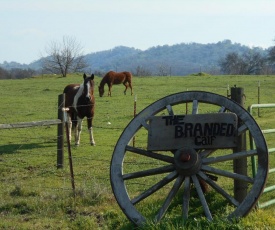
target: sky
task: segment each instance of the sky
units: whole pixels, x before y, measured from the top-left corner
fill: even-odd
[[[228,39],[235,43],[255,47],[267,48],[275,45],[275,0],[0,0],[0,63],[14,61],[23,64],[28,64],[46,55],[46,47],[53,42],[61,42],[64,36],[74,38],[83,48],[83,53],[87,54],[105,50],[109,50],[117,46],[125,46],[143,50],[156,46],[171,45],[194,42],[203,44],[214,43]]]

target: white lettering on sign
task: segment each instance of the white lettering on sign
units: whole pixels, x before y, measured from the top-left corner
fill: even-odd
[[[232,113],[217,113],[215,114],[206,114],[184,115],[180,115],[156,117],[152,117],[149,122],[148,143],[148,148],[151,150],[168,150],[177,149],[188,145],[189,147],[198,148],[225,148],[236,147],[237,116]]]

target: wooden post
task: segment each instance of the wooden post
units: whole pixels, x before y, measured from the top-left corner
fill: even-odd
[[[136,107],[137,99],[137,95],[135,95],[134,102],[134,118],[136,115]],[[135,137],[134,135],[132,141],[133,147],[135,147]]]
[[[65,98],[64,94],[60,94],[58,97],[58,119],[60,119],[62,121],[59,125],[58,123],[57,134],[57,169],[62,168],[63,168],[64,160],[64,118],[63,113],[64,113],[63,109],[65,104]]]
[[[66,119],[65,123],[66,131],[67,144],[68,152],[69,161],[70,169],[71,179],[71,183],[73,191],[74,197],[76,197],[75,186],[74,174],[73,169],[72,155],[71,151],[71,147],[69,137],[69,131],[68,122]]]
[[[247,192],[248,186],[247,182],[236,180],[234,182],[234,196],[237,201],[242,202],[247,195]],[[247,175],[247,160],[248,159],[244,158],[242,159],[238,159],[233,161],[234,174],[235,173],[241,174],[243,175]],[[231,99],[238,103],[239,104],[243,107],[244,107],[244,88],[232,87],[231,90]],[[234,150],[235,153],[246,150],[246,134],[244,133],[238,136],[238,145]],[[242,125],[241,122],[238,122],[238,127]]]
[[[260,104],[260,80],[258,83],[258,104]],[[260,108],[258,108],[258,117],[260,117]]]
[[[186,102],[186,114],[188,114],[188,102]],[[185,90],[188,91],[188,89]]]
[[[64,131],[64,124],[65,126],[66,132],[66,136],[68,152],[69,161],[71,178],[71,183],[73,191],[74,197],[76,196],[75,189],[75,184],[73,168],[72,156],[71,149],[69,134],[69,128],[68,121],[64,115],[65,111],[65,94],[59,95],[59,97],[60,102],[59,105],[61,105],[57,108],[62,111],[62,132],[62,136],[58,136],[61,137],[62,137],[62,156],[60,153],[60,157],[58,154],[58,160],[62,161],[61,167],[63,168],[64,154],[64,135],[63,137]],[[60,146],[61,144],[61,139],[60,141]],[[59,163],[58,165],[60,165]]]

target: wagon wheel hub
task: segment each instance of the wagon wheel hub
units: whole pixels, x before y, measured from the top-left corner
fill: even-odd
[[[199,170],[201,166],[201,159],[195,150],[191,148],[186,147],[177,150],[174,155],[174,159],[176,168],[179,174],[181,174],[185,176],[190,176],[196,174]]]

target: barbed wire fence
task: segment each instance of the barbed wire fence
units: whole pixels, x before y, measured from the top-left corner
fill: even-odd
[[[14,191],[23,187],[29,191],[42,191],[49,194],[58,192],[61,193],[72,193],[72,188],[71,184],[72,180],[72,175],[70,174],[69,159],[67,148],[68,144],[66,141],[65,132],[59,136],[58,125],[64,130],[64,124],[60,119],[56,119],[40,121],[9,123],[9,118],[1,115],[6,124],[0,124],[1,141],[0,142],[0,164],[2,192]],[[91,193],[97,196],[102,193],[109,191],[109,176],[110,156],[106,157],[99,153],[90,154],[88,149],[92,148],[88,142],[83,141],[78,149],[72,145],[73,158],[74,176],[76,184],[76,193]],[[62,166],[59,165],[60,153],[64,154],[63,158]],[[60,140],[64,140],[64,148],[59,143]],[[95,152],[100,151],[95,148],[91,151]],[[57,109],[62,111],[62,108]],[[15,117],[17,114],[13,114]]]

